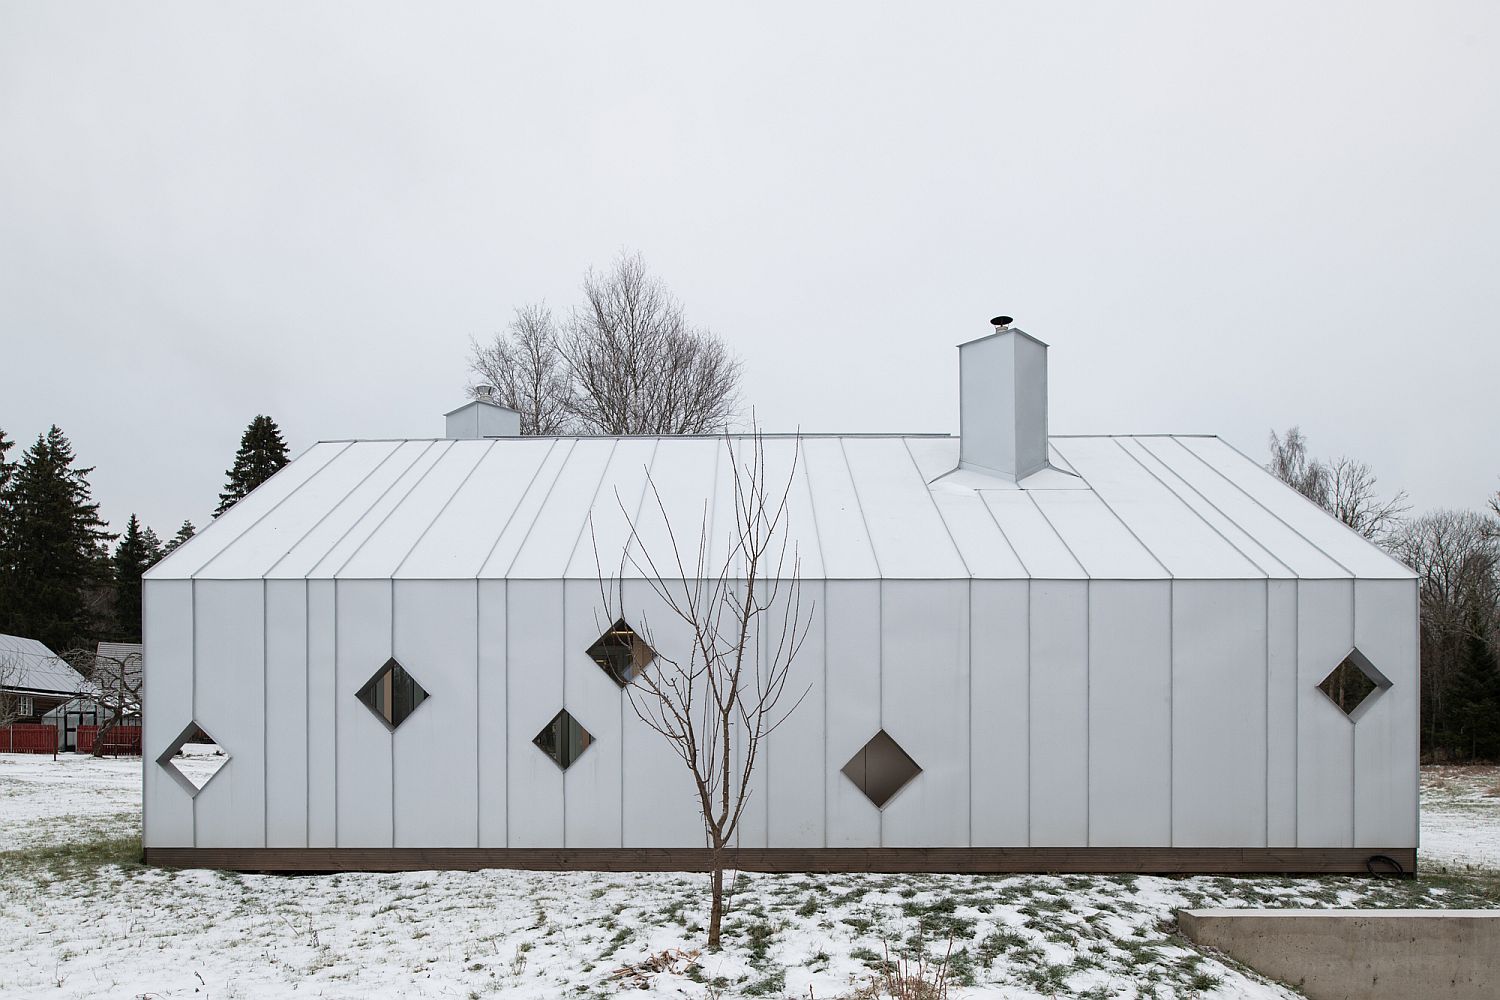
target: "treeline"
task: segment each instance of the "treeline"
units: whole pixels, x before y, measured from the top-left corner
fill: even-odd
[[[1346,457],[1320,461],[1309,456],[1306,439],[1295,426],[1284,435],[1271,434],[1271,472],[1357,532],[1375,542],[1418,574],[1420,590],[1421,744],[1425,760],[1500,760],[1500,495],[1490,497],[1485,508],[1477,510],[1438,510],[1412,517],[1404,492],[1382,499],[1370,466]]]
[[[141,641],[141,574],[195,534],[194,524],[186,520],[166,542],[132,512],[122,532],[111,532],[99,513],[89,480],[93,467],[80,467],[69,438],[55,424],[15,459],[10,456],[15,444],[0,428],[0,632],[37,639],[58,653],[91,648],[98,640]],[[287,447],[272,419],[257,415],[244,434],[214,515],[218,516],[288,462]]]

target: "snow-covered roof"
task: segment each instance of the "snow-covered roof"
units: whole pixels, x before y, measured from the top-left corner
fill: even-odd
[[[958,469],[959,439],[947,436],[764,436],[768,483],[785,484],[794,462],[788,527],[801,555],[803,579],[1016,579],[1412,578],[1409,570],[1323,512],[1217,437],[1198,436],[1052,436],[1049,469],[1018,482]],[[613,577],[630,530],[622,506],[634,516],[644,548],[659,557],[667,551],[666,524],[647,488],[648,470],[678,539],[695,542],[706,510],[712,539],[724,534],[734,495],[723,437],[521,437],[479,440],[329,441],[316,445],[148,572],[148,579],[519,579],[596,578],[600,560]],[[742,454],[750,439],[732,439]]]
[[[0,634],[0,687],[18,690],[73,694],[84,690],[87,681],[73,667],[38,640],[22,637]]]

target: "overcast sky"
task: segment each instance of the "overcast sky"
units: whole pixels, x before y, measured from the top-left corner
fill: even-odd
[[[1500,4],[1476,3],[765,4],[730,12],[722,4],[251,4],[4,2],[0,14],[0,426],[23,447],[54,422],[72,438],[106,514],[117,526],[134,510],[166,537],[184,517],[206,523],[245,424],[262,411],[278,420],[295,452],[322,438],[440,436],[441,414],[461,400],[469,338],[491,336],[525,300],[569,306],[585,268],[638,249],[701,322],[728,340],[746,363],[745,395],[769,430],[957,432],[957,343],[983,333],[999,311],[1051,345],[1051,426],[1058,433],[1215,432],[1260,461],[1269,429],[1299,422],[1317,451],[1369,460],[1386,488],[1407,488],[1417,508],[1482,505],[1500,478]]]

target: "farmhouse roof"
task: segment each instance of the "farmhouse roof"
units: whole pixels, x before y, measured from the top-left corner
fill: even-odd
[[[1208,435],[1052,436],[1046,440],[1050,468],[1016,481],[960,466],[960,438],[941,435],[763,435],[768,484],[791,484],[788,528],[806,579],[1412,579],[1410,570],[1288,488],[1224,441]],[[706,516],[711,540],[724,535],[733,506],[733,482],[723,436],[675,437],[512,437],[472,440],[372,440],[319,442],[146,574],[151,580],[372,579],[557,579],[641,576],[640,551],[669,556],[667,524],[681,543],[694,545]],[[753,439],[729,437],[743,460]]]
[[[11,690],[64,694],[77,694],[86,688],[86,680],[73,667],[38,640],[22,637],[0,634],[0,687]]]

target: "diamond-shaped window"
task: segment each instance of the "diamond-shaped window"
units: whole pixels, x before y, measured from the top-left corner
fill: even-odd
[[[588,655],[622,688],[649,665],[656,655],[651,648],[622,618],[612,625],[588,650]]]
[[[157,763],[167,771],[190,796],[195,796],[230,761],[230,757],[195,721],[187,725],[179,735],[157,759]]]
[[[842,769],[842,773],[858,786],[877,808],[881,808],[902,788],[921,773],[922,769],[896,742],[889,734],[881,729]]]
[[[356,695],[388,729],[395,731],[429,695],[402,666],[397,660],[391,657],[359,691]]]
[[[1380,692],[1391,686],[1390,681],[1381,674],[1356,647],[1318,685],[1319,690],[1352,721],[1356,721],[1374,702]]]
[[[565,770],[581,756],[593,742],[593,736],[564,709],[558,713],[534,739],[535,745]]]

